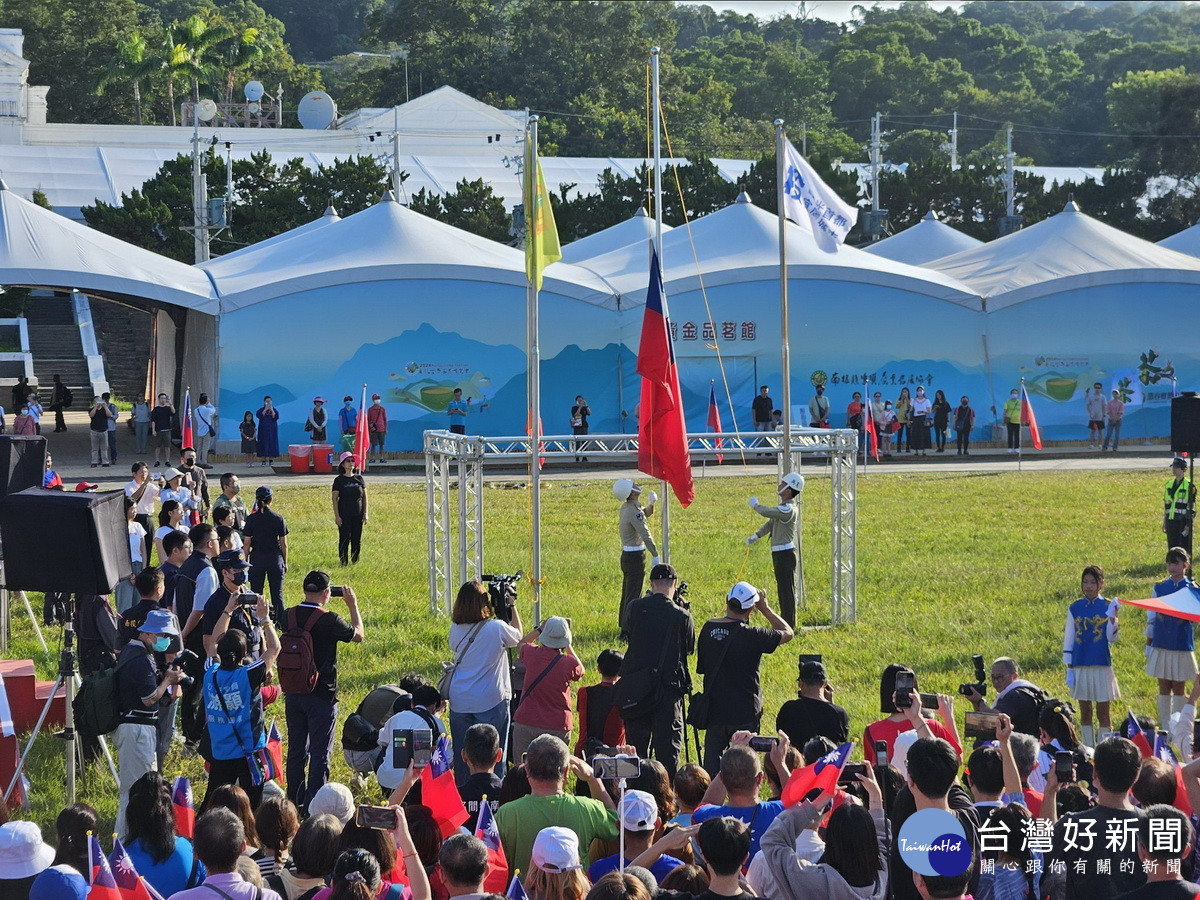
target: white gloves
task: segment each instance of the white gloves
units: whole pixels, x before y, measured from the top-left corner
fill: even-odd
[[[652,558],[652,565],[656,566],[660,564],[661,560],[659,556],[655,556],[653,557]]]
[[[658,501],[658,494],[653,490],[649,492],[648,499],[648,506],[654,506]]]
[[[749,500],[749,505],[751,509],[756,509],[759,504],[758,497],[752,496]]]
[[[754,544],[759,540],[759,536],[757,534],[753,534],[746,539],[746,545],[749,546]]]

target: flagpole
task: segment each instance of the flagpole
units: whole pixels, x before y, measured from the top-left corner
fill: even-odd
[[[527,286],[527,322],[530,407],[530,452],[531,516],[532,572],[531,579],[534,625],[541,623],[541,590],[542,580],[540,536],[540,479],[539,450],[541,433],[540,408],[540,344],[538,311],[539,301],[536,275]],[[537,164],[538,140],[538,116],[532,115],[528,118],[529,163],[526,174],[527,190],[525,200],[526,235],[532,251],[533,259],[538,260]]]
[[[653,181],[654,213],[654,246],[658,259],[660,274],[664,271],[662,248],[662,200],[660,110],[660,48],[655,46],[651,48],[652,92],[651,97],[653,129],[653,160],[654,166]],[[667,482],[663,479],[660,483],[661,491],[661,525],[662,535],[660,551],[661,560],[665,563],[670,562],[670,495]],[[669,322],[667,322],[668,342],[670,339]]]
[[[1018,444],[1017,448],[1018,464],[1018,472],[1021,473],[1022,459],[1022,450],[1023,442],[1021,438],[1020,430],[1023,425],[1023,418],[1025,394],[1025,379],[1023,375],[1020,380],[1020,393],[1019,397],[1020,409],[1020,414],[1018,424]]]
[[[779,252],[781,331],[781,351],[782,387],[781,391],[783,436],[782,441],[783,462],[782,469],[784,475],[791,470],[791,445],[790,350],[787,265],[786,252],[786,220],[783,197],[784,173],[783,120],[778,118],[773,121],[776,131],[778,236]]]

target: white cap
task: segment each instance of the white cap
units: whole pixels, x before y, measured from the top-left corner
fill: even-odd
[[[797,492],[802,492],[804,488],[805,480],[800,474],[793,472],[789,472],[782,477],[781,481],[790,488]]]
[[[758,589],[746,581],[740,581],[733,586],[728,593],[727,600],[733,602],[737,602],[742,610],[747,610],[752,609],[759,599]]]
[[[355,814],[355,801],[349,788],[345,785],[334,782],[327,782],[318,790],[309,803],[309,812],[310,816],[325,814],[331,815],[338,819],[344,827]]]
[[[634,490],[638,490],[632,479],[626,478],[616,480],[613,486],[613,494],[615,498],[621,501],[625,501]]]
[[[552,826],[541,829],[536,836],[531,853],[531,861],[534,866],[546,872],[553,873],[565,872],[581,868],[580,860],[579,839],[575,832],[565,827]]]
[[[894,741],[891,765],[897,769],[903,778],[907,779],[907,758],[909,750],[916,743],[918,736],[916,730],[909,730],[898,735]]]
[[[654,830],[658,816],[657,804],[652,795],[647,792],[639,790],[627,790],[619,809],[619,818],[623,829],[632,832],[641,832]]]

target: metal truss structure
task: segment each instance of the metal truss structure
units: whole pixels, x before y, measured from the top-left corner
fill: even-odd
[[[427,431],[424,435],[428,529],[429,604],[431,613],[448,614],[459,583],[483,574],[483,476],[485,464],[513,468],[529,465],[531,449],[529,436],[489,437],[455,435],[445,431]],[[718,454],[734,457],[767,454],[775,457],[780,478],[787,471],[799,471],[802,458],[826,460],[831,478],[831,624],[849,624],[856,620],[856,524],[858,433],[851,429],[818,429],[793,427],[791,437],[792,460],[784,461],[780,432],[738,432],[689,434],[688,440],[693,462],[715,460]],[[539,453],[544,459],[573,461],[577,455],[617,463],[636,463],[638,443],[637,434],[596,434],[585,437],[552,435],[543,436]],[[452,504],[451,490],[457,490],[457,502]]]

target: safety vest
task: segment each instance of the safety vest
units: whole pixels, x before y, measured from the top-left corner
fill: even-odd
[[[1192,487],[1190,479],[1184,478],[1177,483],[1174,478],[1167,481],[1164,493],[1164,511],[1167,519],[1172,520],[1178,515],[1182,518],[1187,516],[1190,495]]]

